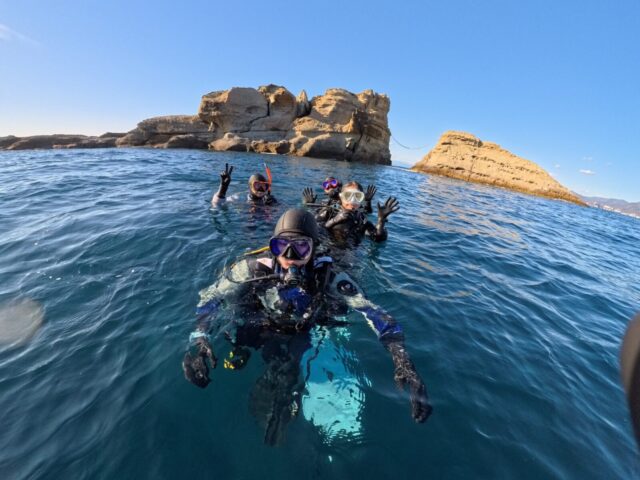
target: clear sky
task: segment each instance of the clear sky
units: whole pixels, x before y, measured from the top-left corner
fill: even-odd
[[[130,130],[142,119],[158,115],[196,113],[201,94],[234,86],[284,85],[295,94],[305,88],[310,97],[334,86],[356,91],[372,88],[391,97],[390,127],[395,138],[404,145],[425,148],[408,151],[391,141],[393,164],[411,165],[427,152],[445,130],[462,130],[498,144],[544,167],[562,183],[579,193],[640,201],[640,0],[572,0],[360,1],[221,1],[23,0],[0,0],[0,136],[57,133],[98,133]]]

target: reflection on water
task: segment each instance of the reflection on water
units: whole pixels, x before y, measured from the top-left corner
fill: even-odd
[[[18,346],[26,342],[36,333],[43,323],[44,313],[42,306],[36,302],[30,299],[22,299],[7,302],[0,305],[0,345]]]
[[[303,416],[318,429],[324,443],[329,446],[341,444],[356,444],[360,442],[364,434],[361,416],[365,401],[364,387],[372,387],[367,378],[356,371],[359,367],[356,355],[347,349],[349,334],[348,328],[340,327],[328,331],[324,328],[312,330],[313,348],[306,353],[303,363],[306,367],[306,391],[302,399]]]

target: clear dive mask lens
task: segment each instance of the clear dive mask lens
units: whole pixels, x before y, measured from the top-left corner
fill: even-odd
[[[340,192],[340,197],[344,202],[349,203],[361,203],[364,201],[365,195],[364,193],[358,190],[348,190]]]

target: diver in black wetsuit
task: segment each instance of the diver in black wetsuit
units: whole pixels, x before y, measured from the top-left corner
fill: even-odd
[[[320,203],[316,203],[317,197],[310,187],[306,187],[303,191],[303,204],[310,206],[320,207],[316,214],[316,218],[319,222],[324,223],[340,211],[341,202],[340,195],[343,183],[333,177],[327,177],[322,185],[324,193],[327,197],[327,201]],[[364,198],[364,209],[365,213],[373,213],[371,202],[378,189],[373,185],[368,185],[366,191]]]
[[[268,179],[259,173],[253,174],[248,180],[249,191],[247,199],[250,203],[257,205],[272,205],[278,202],[271,194],[271,188],[272,182],[270,169],[265,164]],[[233,170],[233,166],[229,167],[228,163],[225,163],[225,170],[220,173],[221,181],[218,191],[214,195],[211,202],[213,207],[224,201],[225,201],[228,188],[231,182],[231,174]]]
[[[358,241],[365,235],[377,242],[385,241],[387,237],[386,223],[388,216],[399,210],[399,202],[393,197],[389,197],[382,206],[378,202],[378,218],[376,226],[367,219],[367,212],[371,210],[371,200],[376,191],[375,187],[368,186],[367,193],[363,192],[362,186],[356,182],[351,182],[344,186],[340,195],[341,204],[339,210],[325,206],[317,215],[327,229],[336,238],[343,241],[352,238]]]
[[[290,209],[279,218],[270,242],[270,253],[264,256],[243,258],[212,286],[202,291],[197,311],[198,318],[196,329],[190,334],[189,349],[182,360],[186,379],[203,389],[210,383],[209,367],[215,368],[217,363],[212,346],[213,340],[222,335],[234,346],[224,366],[236,369],[242,368],[248,359],[250,351],[244,347],[261,348],[268,367],[251,394],[254,413],[261,410],[260,405],[270,405],[278,411],[268,411],[266,425],[266,443],[275,443],[299,407],[300,375],[300,360],[304,351],[310,347],[309,330],[315,325],[345,324],[333,318],[353,310],[360,312],[374,330],[383,346],[390,352],[395,369],[394,379],[399,388],[409,387],[413,418],[418,422],[424,422],[432,411],[424,384],[404,347],[404,335],[399,323],[384,310],[368,300],[358,285],[344,272],[332,271],[332,258],[318,256],[316,252],[318,236],[317,225],[313,214],[302,209]],[[225,325],[221,325],[220,316],[223,305],[229,301],[229,306],[239,305],[236,300],[228,301],[232,298],[241,299],[245,312]]]
[[[317,197],[314,193],[312,188],[306,187],[303,191],[303,203],[307,205],[320,206],[327,206],[333,204],[339,204],[339,196],[342,186],[342,182],[334,177],[327,177],[322,184],[323,191],[327,198],[324,202],[316,203]]]

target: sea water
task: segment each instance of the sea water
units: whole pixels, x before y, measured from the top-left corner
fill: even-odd
[[[0,317],[8,337],[0,347],[0,479],[229,478],[463,478],[637,478],[640,467],[619,376],[618,353],[626,323],[640,307],[640,221],[604,211],[416,173],[396,168],[290,157],[180,150],[111,149],[95,150],[0,152]],[[186,381],[180,368],[200,291],[214,282],[237,255],[265,245],[279,215],[288,207],[300,205],[302,188],[318,186],[327,175],[378,186],[377,201],[395,195],[402,208],[389,219],[389,240],[378,245],[367,240],[342,256],[341,265],[362,285],[371,300],[383,307],[404,326],[407,348],[427,386],[435,412],[425,425],[412,421],[407,395],[395,389],[391,358],[362,319],[350,314],[348,326],[313,329],[311,346],[302,359],[299,409],[279,446],[266,446],[263,426],[250,407],[253,389],[267,366],[256,351],[243,370],[215,369],[210,387],[202,391]],[[249,175],[263,170],[265,160],[272,169],[277,207],[252,209],[244,200]],[[241,198],[213,210],[209,204],[225,161],[235,166],[230,192]],[[215,345],[224,354],[224,341]]]

